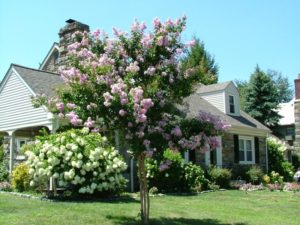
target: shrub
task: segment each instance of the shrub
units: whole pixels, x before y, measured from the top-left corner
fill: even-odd
[[[200,166],[190,163],[184,165],[184,178],[185,190],[188,191],[194,191],[199,192],[199,191],[207,189],[209,181],[205,178],[204,173],[204,171]]]
[[[0,191],[11,191],[12,189],[12,188],[9,182],[5,181],[4,182],[0,182]]]
[[[0,182],[7,181],[8,181],[9,177],[8,165],[7,161],[4,160],[0,162]]]
[[[283,184],[283,176],[280,176],[280,174],[274,171],[272,171],[270,175],[270,183],[273,184]]]
[[[262,169],[258,166],[252,166],[248,171],[246,174],[249,176],[249,180],[250,180],[252,184],[258,184],[262,181],[263,173]]]
[[[265,185],[269,184],[271,180],[270,177],[271,176],[269,176],[266,174],[265,174],[262,179],[262,183]]]
[[[236,164],[232,169],[232,178],[235,180],[247,180],[245,181],[249,182],[249,176],[247,175],[247,171],[249,171],[250,167],[251,166],[247,165]]]
[[[57,179],[59,186],[64,187],[70,190],[74,193],[85,193],[92,194],[95,192],[116,192],[123,188],[126,183],[125,179],[121,174],[127,167],[125,163],[114,148],[109,145],[107,138],[95,133],[89,133],[89,129],[85,128],[81,130],[71,130],[57,134],[55,134],[40,138],[31,146],[31,150],[26,152],[28,158],[27,163],[30,167],[29,172],[32,177],[30,185],[35,187],[39,182],[52,177]]]
[[[300,166],[300,154],[297,152],[292,152],[292,164],[294,167],[295,168],[299,168]]]
[[[286,148],[282,142],[277,140],[274,138],[267,138],[268,156],[269,168],[271,171],[275,171],[282,175],[284,180],[288,181],[292,180],[294,169],[292,164],[285,160],[284,155],[285,150],[286,152]]]
[[[210,177],[210,181],[218,185],[222,188],[226,188],[230,187],[231,174],[231,170],[227,169],[219,168],[215,166],[211,166],[208,171],[209,177]]]
[[[29,172],[29,168],[25,163],[21,163],[13,170],[12,177],[12,184],[13,188],[20,192],[26,191],[29,190],[29,185],[30,179]]]
[[[5,155],[4,149],[3,145],[0,145],[0,162],[4,161]]]
[[[151,159],[147,159],[146,167],[147,169],[147,176],[149,179],[149,187],[157,187],[160,192],[175,192],[182,191],[182,179],[184,175],[184,171],[183,167],[184,163],[182,156],[179,152],[175,152],[169,149],[168,149],[161,155],[157,155]],[[160,166],[164,162],[169,162],[169,167],[164,169]]]

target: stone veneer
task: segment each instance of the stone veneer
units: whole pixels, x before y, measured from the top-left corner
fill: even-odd
[[[298,76],[298,79],[295,79],[295,97],[294,108],[295,126],[295,133],[294,150],[299,153],[300,153],[300,73]]]
[[[234,134],[229,133],[225,133],[223,137],[222,138],[222,163],[223,167],[228,168],[233,168],[236,164],[234,161]],[[259,139],[259,165],[262,169],[266,170],[266,138],[264,137],[258,137]],[[198,151],[196,153],[196,164],[200,165],[205,167],[205,154]]]

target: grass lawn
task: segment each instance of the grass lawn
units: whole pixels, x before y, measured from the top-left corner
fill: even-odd
[[[226,225],[230,224],[243,225],[300,225],[299,215],[300,211],[300,193],[295,193],[258,191],[254,192],[232,191],[218,192],[208,193],[196,196],[161,196],[151,198],[151,210],[150,212],[151,224],[158,225],[166,224],[169,225]],[[139,213],[139,202],[132,198],[111,201],[85,202],[52,202],[28,199],[6,194],[0,194],[0,225],[73,225],[77,224],[88,225],[130,225],[139,224],[138,211]]]

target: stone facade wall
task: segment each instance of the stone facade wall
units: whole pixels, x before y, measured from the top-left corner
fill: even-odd
[[[294,150],[299,153],[300,153],[300,99],[296,99],[298,100],[295,100],[294,104],[294,108],[295,124],[295,133]]]
[[[222,164],[224,168],[232,168],[239,164],[234,162],[234,134],[229,133],[225,133],[222,138]],[[259,137],[259,166],[264,170],[266,170],[266,138],[264,137]],[[205,154],[200,152],[201,151],[196,151],[196,164],[200,165],[205,167]]]
[[[51,72],[58,73],[59,61],[59,53],[58,51],[54,51],[50,57],[47,61],[45,65],[43,66],[43,70]]]

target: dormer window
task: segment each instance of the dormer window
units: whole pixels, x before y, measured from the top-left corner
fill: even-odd
[[[229,112],[233,114],[235,113],[235,109],[234,96],[230,95],[229,96]]]

